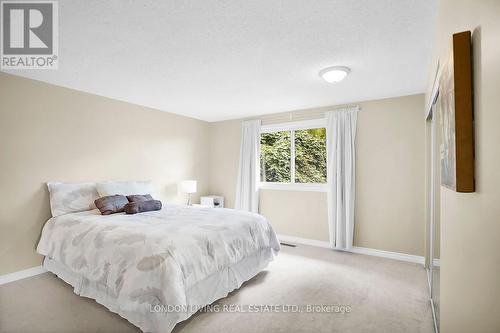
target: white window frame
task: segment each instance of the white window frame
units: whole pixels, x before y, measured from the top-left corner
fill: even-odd
[[[290,139],[291,145],[291,156],[290,161],[291,183],[266,182],[258,182],[257,186],[261,189],[293,191],[308,191],[327,192],[327,183],[295,183],[295,130],[302,130],[320,128],[326,128],[326,118],[320,118],[318,119],[290,122],[266,125],[261,126],[261,133],[270,133],[284,131],[291,131]],[[259,181],[260,179],[260,170],[259,172]],[[260,169],[260,162],[259,167]]]

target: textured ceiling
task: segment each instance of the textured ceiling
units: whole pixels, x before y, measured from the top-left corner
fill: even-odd
[[[59,70],[9,71],[14,74],[195,118],[212,121],[418,93],[424,92],[430,61],[437,4],[435,0],[280,0],[219,0],[131,1],[59,0]],[[352,70],[347,79],[338,84],[328,84],[318,77],[318,70],[331,65],[349,66]]]

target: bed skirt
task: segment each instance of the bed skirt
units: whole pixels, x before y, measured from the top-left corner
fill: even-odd
[[[213,274],[191,286],[185,291],[187,306],[183,306],[181,311],[170,312],[166,311],[158,311],[158,308],[152,307],[150,312],[145,314],[127,310],[127,306],[119,303],[116,297],[108,289],[105,285],[89,280],[73,271],[63,264],[48,257],[45,257],[43,265],[47,270],[53,273],[72,286],[77,295],[90,298],[126,319],[144,332],[163,333],[170,333],[177,323],[187,319],[201,308],[221,298],[225,297],[232,291],[239,288],[245,282],[252,278],[265,268],[275,255],[274,250],[270,248],[265,248],[220,271]]]

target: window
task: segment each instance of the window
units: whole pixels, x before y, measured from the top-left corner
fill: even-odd
[[[298,122],[268,126],[263,126],[261,136],[260,187],[273,189],[322,190],[326,189],[325,185],[327,181],[326,152],[326,130],[322,119],[312,121]]]
[[[280,132],[262,133],[261,136],[261,182],[266,182],[291,183],[291,131],[278,131]]]
[[[295,170],[294,178],[296,183],[326,183],[327,176],[326,159],[326,128],[313,128],[315,129],[294,130],[295,152],[294,156]]]

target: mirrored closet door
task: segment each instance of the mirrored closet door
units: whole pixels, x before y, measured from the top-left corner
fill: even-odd
[[[439,213],[440,194],[439,163],[440,159],[439,132],[439,113],[437,112],[436,103],[434,103],[430,112],[428,121],[430,121],[430,166],[429,199],[429,210],[428,214],[429,218],[428,231],[428,259],[427,261],[431,303],[435,328],[437,333],[439,329],[440,288],[440,222]]]

